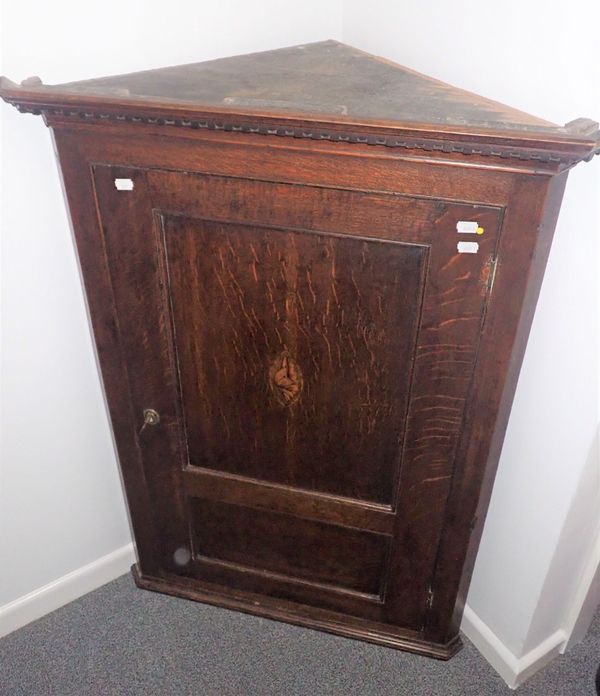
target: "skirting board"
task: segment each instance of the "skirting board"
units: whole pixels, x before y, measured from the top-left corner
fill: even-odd
[[[600,604],[600,523],[596,531],[591,551],[586,562],[569,611],[565,621],[565,626],[568,639],[563,647],[562,652],[567,651],[584,639],[593,618]]]
[[[134,545],[130,543],[28,594],[0,607],[0,637],[4,636],[92,591],[118,577],[128,572],[135,559]]]
[[[464,611],[461,629],[464,634],[475,646],[491,665],[500,675],[511,689],[515,689],[536,672],[547,664],[555,657],[559,655],[567,639],[567,635],[564,630],[557,630],[536,647],[521,657],[516,657],[497,636],[467,604]]]

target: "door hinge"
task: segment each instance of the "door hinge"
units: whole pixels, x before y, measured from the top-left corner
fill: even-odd
[[[487,278],[482,284],[485,289],[485,301],[481,318],[480,330],[482,329],[487,316],[488,307],[495,279],[498,257],[490,257],[486,264]]]
[[[426,604],[428,609],[429,609],[433,606],[434,594],[434,593],[431,587],[430,587],[428,591],[427,600]]]
[[[488,295],[488,299],[490,295],[491,295],[494,283],[496,272],[498,259],[495,257],[490,259],[489,264],[489,271],[487,287]]]

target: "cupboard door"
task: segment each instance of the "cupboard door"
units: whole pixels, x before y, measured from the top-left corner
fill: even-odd
[[[397,195],[194,174],[97,165],[93,171],[133,404],[139,418],[138,444],[142,452],[163,576],[190,577],[209,592],[235,593],[255,603],[264,595],[415,631],[423,630],[431,597],[429,590],[459,441],[475,363],[502,213],[495,207]],[[159,422],[142,427],[146,409],[157,411]],[[133,190],[116,190],[115,179],[131,179]]]

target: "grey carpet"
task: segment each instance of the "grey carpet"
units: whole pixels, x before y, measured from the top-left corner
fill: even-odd
[[[273,696],[492,696],[513,694],[469,642],[457,656],[445,663],[297,627],[136,589],[128,575],[123,577],[0,640],[0,695],[5,696]],[[593,696],[593,676],[600,660],[600,614],[585,641],[519,688],[516,696]]]

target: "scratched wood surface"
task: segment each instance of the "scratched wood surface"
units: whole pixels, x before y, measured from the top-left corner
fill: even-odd
[[[304,488],[390,504],[407,400],[426,247],[346,237],[168,217],[164,225],[170,289],[191,465],[216,469]],[[283,398],[276,377],[288,385],[290,399]]]
[[[86,96],[109,96],[148,102],[179,102],[226,109],[337,116],[368,120],[386,120],[398,122],[418,122],[441,125],[474,126],[497,129],[562,133],[564,129],[552,123],[475,94],[457,88],[333,40],[185,65],[56,85],[47,89]]]

